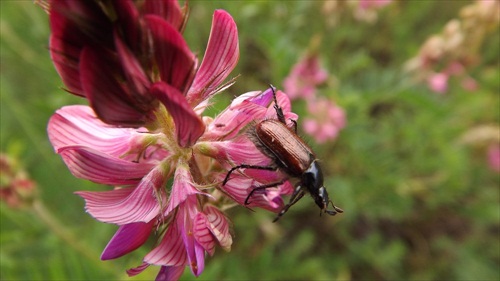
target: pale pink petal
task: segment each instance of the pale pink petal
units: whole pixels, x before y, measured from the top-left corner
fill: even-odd
[[[194,187],[193,180],[188,167],[187,164],[178,164],[175,171],[174,180],[167,207],[164,212],[164,216],[166,216],[173,210],[186,200],[189,196],[197,194],[204,194]]]
[[[255,146],[253,142],[249,140],[247,136],[240,136],[228,141],[198,142],[195,146],[196,150],[202,154],[216,159],[228,169],[238,164],[235,163],[243,163],[253,165],[266,166],[270,164],[270,159],[259,151]]]
[[[209,229],[209,223],[207,217],[204,213],[198,213],[193,220],[193,234],[195,239],[201,246],[207,252],[211,255],[213,255],[215,248],[215,243],[214,238],[211,233]]]
[[[81,105],[75,105],[73,106],[66,106],[60,109],[50,118],[47,131],[51,142],[56,151],[61,148],[67,146],[76,145],[87,146],[103,153],[118,157],[129,151],[131,139],[135,139],[140,138],[145,134],[138,133],[136,129],[123,128],[107,125],[97,118],[90,107]]]
[[[230,139],[238,135],[243,128],[253,121],[260,117],[262,118],[266,112],[266,108],[247,101],[245,101],[235,106],[229,108],[216,117],[209,126],[202,138],[204,140],[215,140]]]
[[[155,279],[155,281],[175,281],[179,279],[182,275],[185,269],[185,266],[162,266]]]
[[[172,223],[169,227],[159,245],[150,252],[145,256],[144,261],[150,264],[166,266],[184,266],[188,264],[187,254],[185,248],[184,244],[176,223]]]
[[[215,118],[209,126],[207,132],[202,136],[203,140],[215,140],[230,139],[238,135],[241,129],[253,121],[263,120],[265,118],[276,118],[276,113],[274,109],[270,112],[269,104],[273,99],[272,91],[270,88],[265,91],[261,92],[256,91],[247,93],[235,98],[229,107]],[[285,118],[291,118],[296,117],[296,115],[287,111],[290,105],[286,103],[286,96],[281,93],[278,93],[278,103],[285,105]]]
[[[182,94],[175,88],[163,82],[156,82],[151,89],[151,94],[160,100],[174,119],[176,129],[177,141],[183,147],[188,147],[195,143],[205,130],[205,126],[201,118],[195,113]]]
[[[121,225],[138,222],[143,222],[147,223],[160,214],[160,206],[156,196],[160,196],[157,191],[165,184],[166,177],[161,167],[151,171],[141,182],[136,188],[125,188],[102,192],[91,192],[83,191],[75,193],[86,199],[86,211],[99,221]],[[160,199],[165,201],[165,198]]]
[[[241,175],[237,173],[233,173],[229,181],[224,185],[219,186],[223,192],[239,204],[248,207],[257,207],[265,209],[273,212],[277,212],[283,205],[282,203],[278,208],[276,202],[277,198],[270,198],[266,197],[266,191],[256,191],[248,201],[249,205],[245,205],[245,201],[248,195],[254,187],[262,186],[262,183],[258,182],[254,179]],[[219,175],[218,179],[222,182],[227,174],[224,173]],[[274,188],[268,188],[267,192],[271,191]]]
[[[153,221],[147,223],[133,223],[120,226],[120,227],[113,237],[109,242],[103,252],[101,256],[101,260],[108,260],[117,258],[122,256],[133,251],[145,243],[149,236],[152,230],[153,225]]]
[[[75,177],[90,180],[97,183],[113,185],[127,185],[136,184],[154,167],[154,163],[142,162],[135,162],[127,161],[108,155],[87,147],[81,146],[66,146],[57,151],[61,156],[71,172]]]
[[[203,100],[207,99],[216,92],[217,88],[235,67],[239,57],[238,31],[235,23],[231,16],[226,11],[220,10],[215,10],[213,17],[212,26],[208,45],[201,65],[196,75],[187,97],[192,104],[197,104]]]
[[[229,228],[229,223],[225,215],[215,207],[209,205],[205,207],[204,211],[206,214],[210,229],[212,233],[219,242],[220,245],[224,250],[229,251],[231,247],[232,243],[232,239]]]

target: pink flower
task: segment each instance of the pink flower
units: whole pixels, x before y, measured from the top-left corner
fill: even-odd
[[[187,265],[195,276],[202,274],[206,254],[213,255],[216,243],[228,251],[232,243],[228,219],[220,210],[238,203],[242,205],[254,187],[284,179],[285,175],[271,171],[244,169],[231,174],[231,180],[221,184],[230,169],[241,164],[268,165],[271,160],[260,152],[244,132],[252,122],[276,117],[272,91],[250,92],[235,99],[229,107],[214,119],[201,115],[212,96],[229,86],[232,82],[222,84],[236,64],[239,56],[237,28],[231,16],[224,11],[218,10],[214,14],[208,46],[200,66],[179,31],[184,28],[184,13],[177,2],[169,0],[147,0],[139,2],[128,0],[115,0],[104,6],[92,1],[52,0],[50,14],[52,32],[50,48],[53,61],[69,92],[87,98],[91,106],[74,105],[61,108],[49,119],[48,130],[49,138],[55,150],[62,158],[74,176],[102,184],[114,186],[112,190],[96,192],[86,191],[76,192],[85,200],[87,212],[99,221],[115,224],[120,227],[102,253],[101,259],[106,260],[120,257],[142,246],[149,237],[160,233],[156,246],[145,256],[141,265],[127,271],[130,276],[138,274],[151,265],[161,266],[156,280],[177,280]],[[286,181],[279,186],[254,192],[248,207],[257,207],[277,212],[283,207],[282,195],[291,193],[293,188],[290,182]],[[298,119],[290,110],[290,101],[284,93],[277,91],[277,100],[287,119]],[[173,179],[172,187],[167,185],[168,179]]]
[[[437,93],[442,94],[446,93],[446,92],[448,88],[448,81],[449,75],[445,73],[436,73],[428,77],[428,85],[431,90]]]
[[[30,206],[36,196],[37,186],[36,182],[30,179],[26,172],[22,168],[16,160],[3,153],[0,153],[0,200],[6,203],[10,208],[18,208]]]
[[[216,208],[231,204],[227,197],[242,205],[252,188],[284,176],[266,171],[245,171],[234,173],[226,185],[220,186],[230,167],[243,163],[259,165],[269,164],[270,159],[261,153],[242,131],[252,121],[275,117],[273,104],[269,104],[272,97],[271,89],[262,93],[253,92],[240,96],[225,111],[208,123],[207,130],[189,147],[184,147],[177,143],[175,132],[170,129],[182,122],[164,115],[165,126],[154,131],[144,128],[124,128],[108,125],[99,120],[88,106],[68,106],[58,110],[49,122],[48,132],[52,144],[75,176],[104,184],[117,186],[114,190],[99,192],[80,191],[76,193],[86,200],[86,211],[102,222],[117,224],[120,228],[108,244],[102,255],[103,260],[118,258],[140,247],[156,229],[165,230],[165,234],[156,248],[146,255],[142,265],[128,271],[129,275],[137,275],[150,265],[162,265],[158,278],[176,279],[181,275],[185,266],[190,266],[192,272],[197,276],[203,271],[205,253],[213,255],[215,243],[229,251],[232,240],[228,230],[228,221],[224,214]],[[294,189],[288,180],[283,185],[254,194],[248,207],[258,207],[277,212],[284,206],[281,195],[290,194]],[[296,115],[290,112],[290,102],[282,92],[278,92],[278,102],[283,109],[287,118],[296,119]],[[170,176],[174,178],[172,188],[166,187],[166,182]]]
[[[380,8],[389,4],[393,1],[391,0],[359,0],[359,6],[360,8],[365,10],[368,9],[373,9]]]
[[[302,59],[293,67],[291,72],[284,81],[284,89],[291,99],[303,98],[306,99],[313,97],[316,91],[316,87],[326,81],[328,77],[328,74],[326,70],[320,67],[319,58],[315,55],[309,54]]]
[[[500,144],[495,144],[497,145],[491,145],[488,149],[487,156],[488,154],[488,162],[490,167],[493,171],[498,172],[500,173]]]
[[[317,98],[309,102],[308,105],[309,116],[304,120],[303,125],[304,131],[315,138],[317,142],[322,143],[328,140],[336,138],[339,132],[346,124],[346,120],[344,110],[327,99]]]

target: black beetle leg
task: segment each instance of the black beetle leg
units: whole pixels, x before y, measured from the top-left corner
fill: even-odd
[[[248,201],[251,196],[252,196],[255,191],[259,190],[268,189],[266,188],[276,187],[284,183],[284,179],[283,181],[276,182],[260,186],[253,188],[245,200],[245,205],[251,204]]]
[[[295,133],[297,134],[297,121],[292,119],[288,119],[293,123],[293,128]]]
[[[299,201],[305,194],[305,192],[300,185],[298,185],[295,190],[290,199],[289,203],[286,205],[284,207],[273,221],[274,222],[278,221],[282,215],[283,215],[287,212],[289,208]]]
[[[269,166],[261,166],[253,165],[241,164],[230,169],[226,175],[222,185],[225,185],[229,179],[230,176],[232,172],[238,169],[256,169],[261,170],[276,171],[277,169],[277,167]]]

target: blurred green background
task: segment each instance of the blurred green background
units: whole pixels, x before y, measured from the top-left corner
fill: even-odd
[[[421,84],[414,84],[402,70],[406,61],[415,56],[426,38],[440,32],[448,21],[457,17],[461,8],[474,1],[444,1],[396,1],[378,11],[378,19],[372,23],[357,20],[349,11],[329,16],[322,13],[324,2],[315,1],[190,1],[191,15],[185,33],[191,48],[202,56],[207,42],[213,10],[219,8],[227,10],[239,26],[241,60],[233,75],[241,74],[236,84],[220,97],[211,112],[215,114],[224,108],[234,96],[248,91],[265,89],[269,82],[280,88],[294,63],[305,53],[314,35],[322,38],[318,51],[324,67],[335,77],[319,93],[332,99],[347,112],[347,125],[336,140],[319,146],[307,137],[323,161],[327,188],[335,203],[346,211],[335,217],[318,216],[318,209],[309,198],[303,199],[276,224],[271,223],[274,215],[264,211],[251,212],[239,206],[226,212],[233,222],[233,251],[226,253],[218,248],[214,257],[207,258],[205,271],[197,280],[446,280],[500,280],[500,174],[488,168],[485,144],[463,143],[463,136],[478,126],[500,124],[500,72],[499,68],[500,36],[498,28],[488,35],[480,50],[481,61],[468,72],[480,85],[474,93],[468,92],[452,81],[447,95],[437,95]],[[37,184],[40,203],[32,207],[12,208],[1,202],[0,280],[152,280],[160,268],[152,267],[138,277],[128,278],[124,270],[138,265],[148,250],[148,246],[117,260],[103,262],[99,260],[100,253],[118,227],[98,222],[84,212],[84,201],[72,193],[79,190],[104,190],[109,188],[74,178],[51,148],[46,135],[47,121],[55,110],[65,105],[86,102],[66,93],[49,57],[48,48],[48,16],[31,1],[1,0],[1,13],[1,151],[15,157]],[[305,112],[305,102],[293,105],[299,116]],[[196,279],[186,269],[183,280]]]

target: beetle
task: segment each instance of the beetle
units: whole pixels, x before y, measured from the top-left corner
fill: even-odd
[[[288,210],[292,206],[296,203],[307,193],[309,193],[318,207],[325,213],[332,215],[343,212],[343,210],[333,204],[328,195],[323,183],[323,173],[319,162],[311,148],[307,145],[297,133],[297,123],[293,119],[294,130],[287,125],[282,108],[278,105],[276,95],[276,90],[271,84],[270,86],[273,93],[274,103],[274,108],[277,115],[277,119],[266,119],[251,125],[247,133],[250,139],[261,152],[273,160],[271,166],[262,166],[242,164],[231,168],[226,175],[222,185],[225,185],[229,179],[232,172],[239,169],[256,169],[273,171],[280,170],[284,172],[287,176],[284,180],[255,187],[250,191],[245,201],[245,205],[249,204],[249,199],[256,191],[278,186],[282,184],[287,180],[292,179],[298,180],[293,193],[290,198],[289,203],[285,205],[273,221],[274,223],[282,217]],[[330,203],[334,209],[331,210],[327,208]]]

